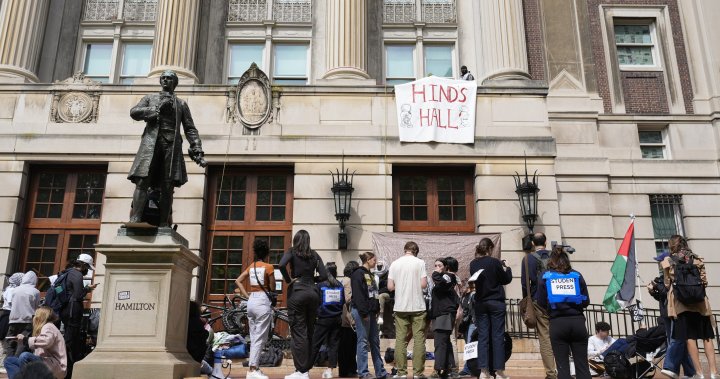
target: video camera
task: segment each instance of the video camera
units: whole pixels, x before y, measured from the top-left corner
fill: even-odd
[[[556,247],[563,249],[561,250],[565,252],[565,253],[569,254],[573,254],[576,250],[572,246],[563,244],[556,241],[551,241],[551,246],[553,251]]]

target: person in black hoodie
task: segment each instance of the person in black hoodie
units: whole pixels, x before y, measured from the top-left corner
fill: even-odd
[[[60,311],[60,318],[64,326],[64,337],[67,350],[68,363],[67,374],[68,379],[72,377],[74,363],[78,361],[84,357],[85,349],[85,345],[81,333],[81,325],[84,308],[84,299],[89,292],[96,288],[97,284],[85,286],[83,278],[87,275],[90,269],[95,270],[93,258],[87,254],[80,254],[76,260],[72,263],[72,267],[66,270],[68,274],[67,280],[68,286],[67,290],[70,294],[70,298],[68,304]]]
[[[587,355],[588,335],[584,310],[589,304],[588,290],[582,274],[572,269],[569,258],[561,245],[552,250],[548,268],[538,283],[538,305],[547,310],[550,322],[550,339],[558,371],[558,379],[571,379],[569,361],[571,351],[575,365],[575,379],[591,379]]]
[[[471,277],[478,271],[482,270],[475,282],[475,293],[474,302],[476,325],[478,332],[478,355],[477,362],[481,379],[490,378],[490,366],[496,371],[496,378],[500,379],[507,378],[504,372],[505,366],[505,352],[504,339],[506,310],[505,305],[506,297],[504,287],[512,281],[512,271],[504,262],[489,255],[495,246],[489,238],[482,238],[476,248],[475,258],[470,264],[470,271]]]
[[[440,378],[447,378],[451,370],[456,366],[453,353],[450,334],[452,333],[456,314],[459,303],[459,298],[455,289],[457,282],[456,275],[447,271],[447,258],[442,258],[435,261],[432,276],[434,286],[431,291],[431,297],[429,317],[432,321],[432,325],[434,333],[434,349],[435,357],[434,368]]]
[[[321,347],[324,343],[327,347],[328,365],[322,376],[323,379],[329,379],[333,377],[332,370],[337,367],[338,359],[338,347],[340,340],[340,330],[342,323],[341,318],[345,302],[343,285],[336,279],[337,275],[337,265],[333,262],[328,262],[325,267],[328,272],[328,279],[322,282],[317,285],[321,292],[321,303],[318,309],[318,316],[313,337],[313,353],[314,361],[317,361]]]
[[[325,266],[317,252],[310,247],[310,236],[306,230],[299,230],[293,238],[293,246],[285,252],[279,264],[279,269],[285,281],[290,284],[288,291],[288,312],[292,341],[291,350],[296,371],[292,374],[285,376],[285,379],[309,379],[308,371],[313,367],[312,340],[317,310],[320,303],[320,292],[315,283],[327,280],[327,273]],[[288,271],[287,265],[291,265],[292,279]],[[318,276],[314,276],[317,270]]]
[[[355,322],[357,337],[357,366],[359,379],[385,378],[387,374],[380,352],[379,334],[377,320],[379,309],[378,288],[371,270],[375,268],[377,261],[375,254],[371,252],[364,252],[360,254],[362,265],[354,271],[351,277],[352,299],[352,314]],[[375,373],[374,377],[369,373],[368,362],[368,350],[372,356]]]

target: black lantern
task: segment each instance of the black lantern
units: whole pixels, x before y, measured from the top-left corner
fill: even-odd
[[[344,229],[345,227],[345,222],[349,219],[350,214],[352,194],[354,190],[352,186],[352,182],[354,174],[349,174],[349,169],[345,171],[344,164],[344,157],[343,155],[342,170],[336,170],[336,173],[331,173],[333,180],[333,185],[331,189],[333,193],[335,208],[335,215],[336,219],[339,223],[340,229],[338,236],[338,249],[343,250],[347,249],[348,243],[348,239]]]
[[[516,171],[516,176],[514,177],[516,185],[516,193],[518,196],[522,213],[522,217],[531,233],[533,232],[535,222],[538,216],[537,211],[538,196],[539,188],[537,184],[537,169],[534,174],[532,182],[530,182],[527,170],[527,162],[525,158],[525,177],[523,183],[521,177]]]

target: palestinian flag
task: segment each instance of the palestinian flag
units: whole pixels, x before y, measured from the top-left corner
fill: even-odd
[[[634,299],[636,288],[636,268],[634,226],[634,220],[632,220],[623,240],[611,269],[612,276],[603,300],[603,304],[607,311],[612,313],[625,308],[631,305]]]

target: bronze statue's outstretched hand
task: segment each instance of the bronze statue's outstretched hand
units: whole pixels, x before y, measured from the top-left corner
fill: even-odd
[[[197,164],[201,167],[203,168],[207,167],[208,163],[207,162],[204,158],[204,153],[201,149],[196,147],[194,148],[190,147],[192,148],[188,149],[188,153],[191,159]]]

